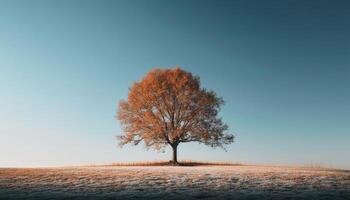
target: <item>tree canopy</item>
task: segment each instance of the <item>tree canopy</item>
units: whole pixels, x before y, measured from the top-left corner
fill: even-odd
[[[173,163],[177,163],[176,149],[180,143],[197,142],[214,147],[222,147],[233,142],[234,135],[227,133],[228,127],[218,115],[221,106],[224,102],[222,98],[218,97],[214,91],[204,89],[200,87],[200,78],[187,71],[177,68],[173,69],[155,69],[151,71],[139,82],[135,82],[129,90],[128,99],[120,101],[117,116],[121,123],[124,133],[118,137],[120,146],[130,143],[136,145],[143,141],[147,147],[150,147],[159,150],[170,144],[174,151]]]

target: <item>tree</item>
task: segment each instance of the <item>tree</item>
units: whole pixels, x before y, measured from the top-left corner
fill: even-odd
[[[151,71],[139,82],[135,82],[129,90],[128,99],[120,101],[117,116],[121,123],[124,133],[118,137],[120,146],[130,143],[137,145],[142,141],[145,143],[146,147],[151,147],[158,150],[164,149],[166,145],[170,145],[173,150],[173,164],[178,166],[177,157],[177,148],[180,143],[196,142],[203,143],[212,147],[220,147],[224,149],[224,146],[233,142],[234,136],[227,133],[228,127],[218,115],[221,106],[224,102],[222,98],[217,97],[215,92],[204,89],[200,87],[200,78],[190,73],[179,68],[173,69],[155,69]]]

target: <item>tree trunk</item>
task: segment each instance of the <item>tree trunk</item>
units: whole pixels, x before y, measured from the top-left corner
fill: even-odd
[[[172,164],[175,166],[179,165],[177,159],[177,145],[172,145],[173,153],[173,157]]]

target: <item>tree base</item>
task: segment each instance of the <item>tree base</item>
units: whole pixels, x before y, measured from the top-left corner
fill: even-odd
[[[174,166],[180,166],[180,163],[172,161],[171,159],[169,162],[169,165]]]

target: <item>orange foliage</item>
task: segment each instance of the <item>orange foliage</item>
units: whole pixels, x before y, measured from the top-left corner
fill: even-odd
[[[120,121],[124,131],[124,134],[118,137],[121,146],[128,143],[139,144],[142,140],[149,147],[157,149],[161,149],[167,145],[171,145],[175,150],[179,143],[196,141],[214,147],[224,147],[223,144],[228,144],[233,142],[234,136],[225,132],[229,129],[218,116],[220,106],[224,103],[223,99],[218,97],[213,91],[209,91],[200,87],[200,81],[198,76],[194,76],[190,73],[179,68],[174,69],[155,69],[151,71],[139,82],[134,83],[130,89],[127,100],[120,101],[117,117]]]

